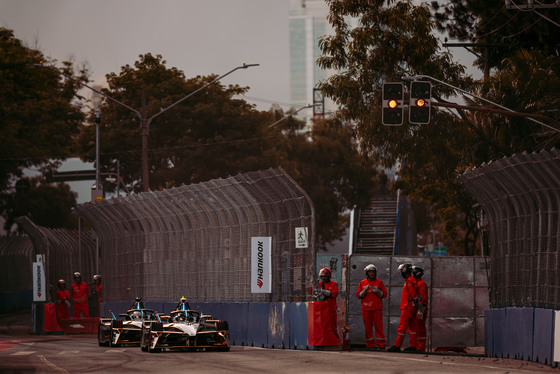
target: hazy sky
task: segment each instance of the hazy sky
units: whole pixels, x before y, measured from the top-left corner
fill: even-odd
[[[60,61],[72,58],[78,64],[85,62],[89,64],[92,79],[102,83],[105,75],[112,72],[119,73],[122,66],[134,64],[140,54],[150,53],[163,55],[168,67],[175,67],[183,71],[188,79],[198,75],[223,74],[244,63],[259,63],[259,67],[236,71],[221,81],[225,84],[236,84],[252,87],[246,96],[260,100],[246,100],[258,105],[260,110],[267,110],[273,102],[289,104],[289,12],[290,0],[0,0],[0,25],[13,30],[16,37],[31,47],[38,47],[45,55]]]

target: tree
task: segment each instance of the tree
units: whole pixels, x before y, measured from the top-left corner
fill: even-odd
[[[77,194],[71,191],[69,185],[64,183],[59,183],[55,185],[47,185],[42,183],[42,176],[24,180],[29,180],[29,190],[25,191],[18,191],[14,194],[9,195],[7,200],[5,217],[6,217],[5,227],[6,231],[10,231],[15,222],[18,217],[25,216],[29,218],[36,224],[44,227],[55,228],[70,228],[75,229],[78,227],[77,216],[72,214],[72,208],[76,206],[76,200]]]
[[[46,60],[40,51],[25,47],[13,34],[11,30],[0,27],[0,145],[0,213],[6,217],[6,206],[13,193],[13,183],[22,176],[24,169],[34,167],[44,172],[58,168],[60,161],[73,154],[74,136],[78,134],[80,123],[83,119],[78,95],[79,85],[69,80],[62,80],[60,76],[53,71],[30,66]],[[61,70],[68,74],[75,77],[73,62],[65,61]],[[80,68],[76,78],[83,81],[87,79],[87,68]]]
[[[246,169],[249,155],[252,151],[251,163],[255,169],[271,163],[259,158],[266,147],[266,142],[248,144],[248,139],[259,138],[263,130],[258,128],[259,124],[271,117],[266,113],[259,113],[243,100],[233,98],[248,89],[236,85],[228,87],[215,83],[152,121],[149,131],[150,188],[155,189],[198,182],[229,175],[234,175]],[[123,66],[119,75],[113,73],[106,75],[109,87],[103,92],[133,108],[142,109],[142,95],[145,95],[147,116],[151,116],[216,78],[218,76],[198,77],[187,80],[181,70],[165,67],[166,61],[159,55],[144,54],[133,66]],[[134,191],[140,191],[141,161],[141,130],[139,121],[132,111],[107,100],[101,109],[102,117],[100,126],[101,167],[103,171],[117,159],[120,161],[121,173]],[[80,136],[79,149],[85,160],[94,161],[94,126],[85,126]]]
[[[558,108],[557,89],[558,62],[556,57],[535,52],[512,55],[501,62],[502,72],[497,71],[483,86],[464,75],[465,68],[453,62],[449,54],[440,50],[437,40],[433,34],[434,25],[427,5],[413,6],[410,1],[371,2],[364,0],[328,1],[330,8],[329,18],[335,30],[334,35],[323,38],[319,44],[324,54],[317,61],[321,67],[341,71],[320,86],[324,93],[341,105],[338,113],[344,120],[355,122],[362,150],[387,167],[400,163],[399,179],[394,186],[410,197],[417,198],[429,204],[434,212],[444,221],[447,234],[462,241],[462,254],[474,254],[477,232],[473,197],[456,181],[456,175],[473,166],[519,152],[536,150],[543,146],[558,144],[557,134],[523,118],[460,110],[444,111],[433,108],[432,121],[427,125],[405,124],[399,127],[385,127],[381,125],[381,86],[384,82],[397,81],[406,76],[427,75],[467,91],[476,93],[516,111],[541,114]],[[454,93],[445,86],[435,84],[432,91],[434,104],[455,101]],[[356,17],[359,26],[351,28],[346,21],[348,17]],[[485,104],[472,99],[468,103]]]
[[[354,205],[367,203],[372,172],[371,162],[362,162],[351,135],[341,124],[318,124],[311,137],[303,131],[305,123],[286,117],[282,110],[273,107],[267,112],[258,110],[237,96],[246,92],[248,88],[235,85],[226,86],[216,83],[154,119],[150,127],[149,151],[150,189],[159,189],[205,181],[251,171],[281,166],[308,192],[316,207],[320,244],[342,237],[346,222],[345,215]],[[186,79],[183,73],[175,68],[167,68],[163,56],[144,54],[133,66],[125,65],[119,75],[112,73],[107,76],[109,87],[103,92],[133,108],[142,108],[141,96],[144,91],[148,115],[155,113],[215,79],[215,75]],[[121,174],[133,190],[140,191],[140,159],[141,141],[140,124],[133,112],[106,100],[102,106],[101,135],[101,169],[105,170],[118,160],[121,166]],[[94,126],[83,126],[79,141],[79,148],[83,158],[90,161],[94,159]],[[283,118],[275,127],[269,125]]]
[[[473,79],[463,77],[465,69],[461,65],[454,63],[449,53],[441,52],[436,38],[433,34],[433,25],[428,7],[424,5],[415,6],[409,1],[373,2],[365,0],[329,0],[330,11],[329,18],[335,34],[321,38],[320,45],[323,54],[318,60],[319,67],[340,71],[321,85],[320,89],[341,107],[337,114],[342,120],[356,124],[356,133],[362,151],[387,168],[400,162],[399,181],[395,186],[411,197],[418,198],[429,203],[437,214],[448,220],[448,228],[454,227],[467,216],[474,201],[464,188],[456,182],[456,173],[458,168],[472,163],[469,146],[480,135],[465,121],[467,117],[434,109],[430,125],[418,125],[407,123],[399,127],[386,127],[381,124],[381,90],[384,82],[400,81],[403,76],[428,75],[467,90],[473,86]],[[433,98],[437,101],[445,101],[454,93],[445,86],[433,86]],[[352,28],[346,21],[350,17],[355,17],[359,25]],[[473,250],[465,247],[465,254]]]
[[[349,225],[347,212],[353,208],[366,208],[370,204],[372,193],[375,187],[376,165],[372,160],[364,156],[360,157],[355,140],[354,129],[347,124],[335,117],[328,120],[317,120],[309,136],[296,135],[302,128],[292,127],[285,143],[287,159],[281,162],[281,166],[307,191],[314,203],[316,214],[316,225],[319,236],[319,247],[324,249],[326,243],[330,243],[342,237]]]
[[[556,8],[541,9],[537,7],[529,11],[515,8],[507,9],[503,0],[447,0],[444,2],[432,1],[432,7],[438,30],[447,34],[450,38],[466,42],[475,42],[480,44],[472,49],[478,53],[477,65],[483,68],[487,59],[488,68],[500,67],[503,59],[515,56],[520,49],[541,51],[545,56],[558,56],[559,52],[560,28],[550,20],[558,20],[560,16],[560,9]],[[529,2],[516,2],[515,4],[523,5]]]

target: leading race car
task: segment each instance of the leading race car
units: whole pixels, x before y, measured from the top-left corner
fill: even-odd
[[[162,350],[183,350],[192,351],[196,350],[217,351],[230,351],[229,338],[229,329],[227,321],[223,321],[214,319],[209,315],[202,315],[197,311],[189,309],[184,305],[171,313],[170,316],[161,317],[161,321],[146,321],[142,323],[141,344],[142,351],[154,352],[158,352]]]
[[[136,298],[135,302],[125,314],[120,314],[118,320],[115,316],[108,318],[100,318],[98,330],[98,344],[102,346],[139,345],[141,341],[142,325],[143,321],[151,321],[157,319],[157,314],[154,310],[145,308],[140,298]]]

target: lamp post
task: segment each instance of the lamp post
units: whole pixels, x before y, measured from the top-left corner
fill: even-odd
[[[309,104],[306,106],[302,107],[298,109],[294,112],[286,115],[268,126],[268,128],[270,128],[287,119],[290,118],[302,110],[316,106],[314,105]]]
[[[245,61],[242,65],[235,68],[199,88],[167,107],[162,109],[157,113],[149,117],[146,112],[146,106],[144,97],[142,100],[142,110],[139,111],[100,91],[74,78],[51,66],[40,64],[30,64],[33,66],[50,69],[82,86],[91,90],[99,95],[108,99],[130,110],[138,116],[141,122],[142,144],[142,191],[146,193],[149,189],[148,151],[148,137],[150,124],[153,119],[211,85],[237,70],[242,69],[246,69],[250,67],[258,66],[261,64],[246,64]]]
[[[92,192],[92,201],[101,200],[103,197],[103,192],[101,187],[100,189],[100,131],[100,127],[101,117],[100,106],[102,101],[102,97],[97,92],[93,92],[92,101],[93,107],[95,111],[96,135],[96,169],[95,188]],[[98,89],[98,87],[95,88]]]

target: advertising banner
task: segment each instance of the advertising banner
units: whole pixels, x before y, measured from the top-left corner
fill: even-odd
[[[45,278],[44,267],[42,262],[33,262],[32,275],[33,273],[33,302],[46,302],[46,283]]]
[[[251,237],[251,293],[271,293],[272,270],[271,269],[271,237]]]

